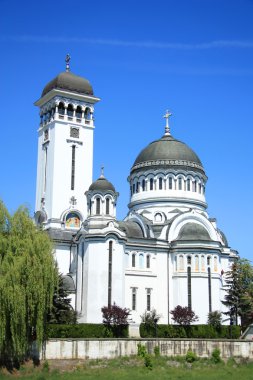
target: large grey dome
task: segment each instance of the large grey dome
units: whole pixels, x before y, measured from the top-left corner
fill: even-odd
[[[114,192],[116,191],[114,187],[111,182],[108,181],[104,176],[100,176],[97,180],[90,185],[89,190],[90,191],[107,191],[109,190]]]
[[[211,239],[209,234],[207,230],[202,226],[196,223],[186,223],[188,224],[184,225],[180,231],[179,235],[177,239],[178,240],[195,240],[195,241],[199,240],[210,241]]]
[[[186,166],[191,168],[191,170],[204,172],[202,164],[199,158],[194,151],[190,148],[184,143],[180,141],[175,139],[170,135],[164,135],[161,139],[154,141],[144,148],[137,157],[132,167],[131,172],[141,170],[145,167],[153,167],[155,168],[167,166],[172,167],[184,167]]]
[[[61,73],[51,81],[45,86],[42,93],[42,97],[47,94],[47,93],[53,89],[67,90],[69,91],[76,92],[80,94],[91,95],[93,95],[93,90],[91,85],[87,79],[83,78],[72,73],[67,71]]]

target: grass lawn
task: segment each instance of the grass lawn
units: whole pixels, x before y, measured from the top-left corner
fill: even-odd
[[[152,356],[150,368],[145,366],[145,359],[138,357],[128,357],[111,360],[100,360],[58,361],[51,361],[42,363],[38,368],[29,363],[19,369],[21,370],[9,373],[5,370],[0,370],[0,380],[9,380],[13,378],[25,380],[44,380],[48,379],[71,380],[92,379],[112,380],[131,379],[135,380],[150,379],[154,380],[187,379],[194,379],[221,380],[225,379],[232,380],[244,380],[253,379],[253,362],[249,363],[230,360],[226,363],[221,363],[215,364],[209,360],[198,360],[192,363],[186,362],[185,358],[175,359],[176,358],[156,357]]]

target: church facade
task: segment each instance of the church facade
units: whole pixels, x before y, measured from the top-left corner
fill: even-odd
[[[208,312],[216,310],[225,311],[221,301],[224,297],[223,276],[238,254],[230,248],[223,232],[218,229],[215,220],[208,217],[205,195],[207,178],[202,164],[196,153],[188,146],[171,135],[169,125],[169,112],[165,114],[166,126],[163,136],[152,142],[138,154],[132,166],[128,177],[130,192],[129,212],[123,221],[116,220],[116,211],[118,194],[113,184],[104,177],[104,172],[94,183],[92,178],[93,158],[94,108],[100,99],[94,95],[93,89],[89,81],[70,72],[68,59],[66,71],[61,73],[46,85],[39,100],[34,104],[40,108],[40,124],[38,132],[38,152],[35,218],[37,224],[42,225],[54,241],[54,252],[60,272],[64,275],[64,282],[72,298],[73,307],[78,311],[80,322],[98,323],[102,321],[101,307],[114,304],[131,309],[132,322],[139,323],[142,313],[155,309],[161,316],[160,323],[173,323],[170,312],[178,305],[189,307],[199,316],[199,323],[206,323]]]

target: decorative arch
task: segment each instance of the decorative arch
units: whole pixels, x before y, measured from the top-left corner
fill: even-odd
[[[65,226],[68,228],[80,228],[81,224],[80,216],[75,212],[70,211],[66,216],[65,221]]]
[[[209,235],[211,240],[216,241],[218,240],[216,232],[214,228],[210,222],[203,215],[199,214],[196,214],[194,211],[180,215],[176,218],[174,220],[170,228],[168,238],[169,243],[177,238],[182,227],[186,224],[191,222],[196,223],[200,225],[206,229]]]

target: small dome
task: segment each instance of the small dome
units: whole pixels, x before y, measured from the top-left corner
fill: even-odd
[[[67,292],[71,292],[71,293],[75,292],[75,285],[73,279],[71,275],[66,275],[62,276],[62,278],[64,291],[65,289]]]
[[[210,241],[211,239],[209,234],[207,230],[202,226],[196,223],[188,223],[184,225],[180,231],[178,236],[176,240],[199,240]]]
[[[67,90],[72,92],[76,92],[80,94],[91,95],[93,95],[93,90],[91,85],[87,79],[83,78],[72,73],[67,71],[61,73],[46,85],[44,88],[41,96],[43,97],[45,95],[53,89]]]
[[[109,182],[102,174],[97,180],[90,185],[89,190],[92,191],[111,191],[116,192],[115,188],[114,187],[111,182]]]
[[[200,160],[193,150],[184,143],[180,141],[175,139],[170,135],[164,135],[162,138],[151,143],[145,148],[143,149],[137,157],[132,167],[131,172],[141,170],[145,167],[149,168],[170,167],[187,167],[194,171],[199,171],[204,172],[202,164]]]

